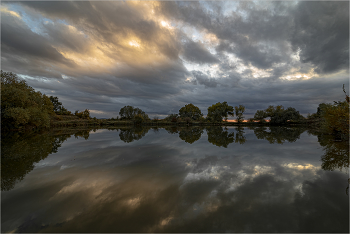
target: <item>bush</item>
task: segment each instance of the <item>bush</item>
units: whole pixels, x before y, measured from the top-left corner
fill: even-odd
[[[80,112],[77,110],[74,115],[80,118],[85,119],[90,119],[91,117],[90,118],[90,113],[88,109],[84,109],[86,110]]]
[[[143,124],[141,123],[144,121],[144,117],[140,114],[139,114],[135,116],[134,119],[134,124],[137,125]]]

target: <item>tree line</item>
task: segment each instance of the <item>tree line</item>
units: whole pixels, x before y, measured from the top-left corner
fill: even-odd
[[[66,109],[58,99],[58,97],[49,96],[36,91],[12,72],[3,72],[1,69],[1,110],[2,130],[7,129],[17,129],[23,127],[50,127],[50,120],[55,119],[60,119],[60,116],[75,116],[81,119],[91,119],[89,110],[71,112]],[[343,88],[345,95],[345,101],[339,101],[332,104],[328,103],[320,103],[315,114],[308,115],[306,119],[295,108],[291,107],[285,108],[281,105],[275,106],[270,105],[264,110],[257,110],[253,118],[247,120],[251,123],[266,123],[267,121],[272,125],[282,125],[294,123],[305,123],[305,121],[312,121],[318,123],[321,128],[344,139],[349,135],[349,97]],[[170,114],[162,121],[176,123],[181,122],[189,123],[193,122],[210,123],[221,123],[229,117],[236,117],[237,124],[241,124],[244,120],[245,107],[242,104],[234,107],[225,102],[219,102],[208,107],[208,114],[204,118],[200,108],[191,103],[187,104],[179,109],[178,113]],[[124,120],[131,120],[136,124],[151,121],[149,117],[142,109],[127,105],[120,109],[117,119]]]

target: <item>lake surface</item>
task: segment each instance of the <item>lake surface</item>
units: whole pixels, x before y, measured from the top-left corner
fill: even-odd
[[[348,185],[349,145],[336,141],[302,128],[224,128],[218,127],[140,128],[128,129],[100,129],[92,131],[75,131],[63,134],[59,132],[28,136],[10,135],[2,138],[1,189],[1,232],[54,232],[58,233],[89,232],[97,233],[106,232],[308,232],[349,233],[349,197],[347,193]]]

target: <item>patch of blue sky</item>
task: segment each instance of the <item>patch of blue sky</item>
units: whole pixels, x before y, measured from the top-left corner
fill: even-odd
[[[29,82],[32,81],[39,81],[40,79],[40,82],[49,82],[47,83],[57,82],[57,81],[55,78],[54,80],[50,78],[42,77],[33,77],[28,75],[18,74],[19,77]]]
[[[45,22],[52,22],[50,23],[54,22],[50,19],[44,17],[43,18],[41,14],[37,13],[34,16],[33,12],[28,11],[18,4],[7,4],[8,9],[17,13],[21,16],[21,20],[28,26],[31,31],[37,34],[41,35],[45,35],[45,33],[42,29],[42,24]]]
[[[217,3],[221,4],[221,9],[220,9],[223,16],[228,16],[232,15],[232,12],[236,12],[238,10],[239,2],[240,1],[220,1],[216,2],[204,1],[200,1],[201,5],[209,12],[211,13],[215,13],[213,9],[213,4],[217,4]]]
[[[203,38],[201,32],[194,27],[187,26],[183,26],[182,29],[183,32],[190,38],[194,41],[197,42],[201,40],[202,42],[203,40]]]
[[[199,71],[205,74],[210,78],[218,79],[219,78],[226,77],[224,73],[222,72],[217,64],[200,64],[189,62],[183,59],[183,63],[186,68],[190,73],[194,71]],[[194,79],[193,75],[191,73],[190,77],[186,77],[189,79],[191,78]]]

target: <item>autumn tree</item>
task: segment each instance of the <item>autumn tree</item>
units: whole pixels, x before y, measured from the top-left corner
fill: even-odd
[[[207,119],[211,122],[222,122],[223,119],[227,120],[228,115],[233,116],[234,116],[234,109],[233,107],[228,105],[226,101],[222,103],[219,102],[209,107],[208,108],[208,112]]]
[[[184,119],[188,117],[189,118],[192,120],[199,120],[203,115],[198,107],[190,103],[186,105],[179,110],[179,116]]]
[[[18,128],[30,125],[36,127],[50,127],[50,115],[54,115],[53,105],[49,98],[44,94],[37,92],[24,81],[20,79],[17,75],[11,72],[3,72],[1,69],[1,115],[2,127],[3,129]]]
[[[342,138],[347,139],[349,135],[349,104],[346,100],[342,102],[334,102],[334,104],[326,107],[323,114],[324,121],[324,128],[331,133],[335,135],[340,135]]]

